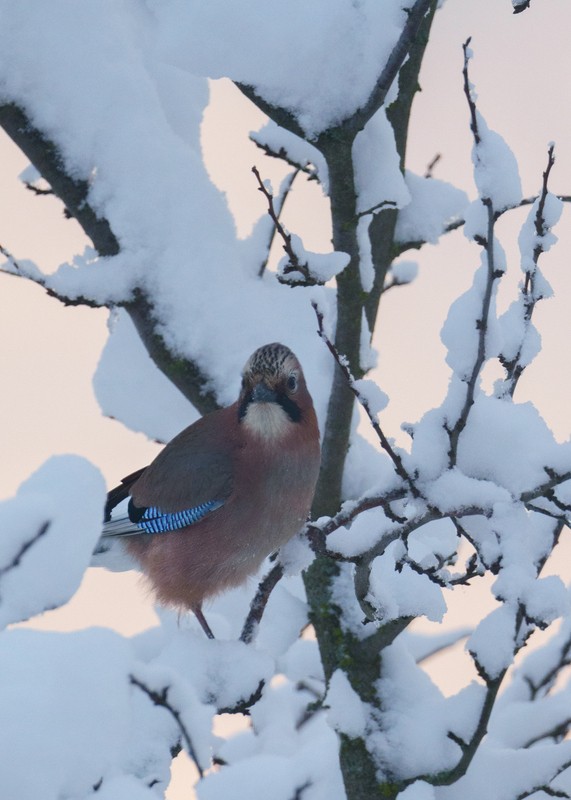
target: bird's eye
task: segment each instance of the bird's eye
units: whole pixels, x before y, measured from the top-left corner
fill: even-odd
[[[287,389],[291,392],[295,392],[297,388],[298,384],[297,377],[294,373],[291,373],[288,378],[287,381]]]

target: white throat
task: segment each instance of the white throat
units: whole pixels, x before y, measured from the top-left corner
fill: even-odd
[[[266,440],[274,440],[282,437],[288,432],[289,427],[292,423],[287,414],[279,404],[272,402],[253,402],[248,405],[242,424],[246,426],[251,432]]]

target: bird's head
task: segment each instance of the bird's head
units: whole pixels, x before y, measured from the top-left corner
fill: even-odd
[[[292,426],[300,424],[308,414],[313,414],[313,406],[299,361],[290,349],[279,343],[272,343],[257,349],[248,360],[243,370],[241,391],[238,403],[240,422],[252,432],[266,439],[280,438],[292,430]]]

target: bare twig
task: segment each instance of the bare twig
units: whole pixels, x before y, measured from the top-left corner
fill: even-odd
[[[433,775],[419,776],[413,780],[421,779],[435,786],[446,786],[451,785],[461,778],[466,772],[472,761],[487,731],[488,725],[498,692],[507,671],[503,671],[496,679],[487,682],[486,692],[475,731],[469,741],[465,742],[451,731],[447,736],[461,748],[462,754],[458,762],[454,768]]]
[[[513,205],[509,205],[499,210],[495,210],[495,217],[498,219],[507,212],[513,211],[534,204],[540,195],[535,195],[523,199]],[[397,242],[398,256],[409,249],[419,249],[427,243],[421,240],[415,241]],[[442,235],[450,233],[462,227],[465,223],[465,218],[457,218],[443,228]],[[567,195],[557,194],[556,197],[564,203],[571,203],[571,195]]]
[[[26,189],[33,193],[33,194],[37,196],[41,196],[54,195],[53,189],[49,188],[44,189],[36,186],[28,181],[24,181],[23,183]]]
[[[302,163],[293,159],[284,146],[277,149],[272,148],[269,144],[259,137],[258,133],[251,133],[249,137],[252,142],[267,156],[278,159],[286,163],[290,166],[297,172],[303,172],[309,181],[318,181],[319,179],[317,171],[313,165],[310,165],[311,162]]]
[[[18,567],[26,553],[41,539],[46,535],[51,524],[51,521],[46,521],[40,526],[35,534],[22,543],[10,561],[6,564],[0,567],[0,578],[2,578],[5,574]]]
[[[470,375],[465,381],[466,385],[466,394],[464,404],[456,421],[451,428],[447,426],[450,441],[449,458],[450,467],[456,463],[459,438],[467,423],[468,417],[475,398],[476,389],[482,368],[486,360],[486,340],[494,283],[503,273],[496,271],[495,262],[495,234],[494,230],[496,218],[492,200],[482,196],[481,201],[486,208],[488,221],[485,241],[478,242],[485,248],[486,253],[487,273],[486,285],[482,299],[482,307],[480,316],[476,323],[478,335],[478,343],[476,355]],[[481,142],[481,138],[478,125],[477,111],[469,78],[468,66],[470,58],[469,45],[471,40],[469,37],[463,45],[464,57],[463,75],[464,79],[464,90],[470,113],[470,128],[472,132],[476,149]]]
[[[358,213],[357,218],[359,219],[365,216],[372,215],[386,207],[396,207],[397,205],[396,201],[388,200],[384,200],[367,209]]]
[[[424,178],[429,179],[433,177],[433,173],[436,166],[440,161],[442,157],[441,153],[436,153],[432,160],[431,160],[427,166],[424,174]]]
[[[240,637],[240,641],[249,644],[253,639],[266,607],[267,603],[274,588],[283,576],[284,572],[282,564],[278,561],[267,574],[260,583],[256,594],[251,603],[249,612],[244,623]]]
[[[468,103],[470,115],[470,129],[472,133],[474,141],[477,146],[481,141],[478,125],[476,104],[474,98],[471,84],[469,78],[469,71],[468,67],[471,56],[470,49],[471,37],[469,37],[462,45],[464,57],[463,68],[463,87],[465,96]]]
[[[537,243],[534,248],[532,257],[533,261],[533,268],[526,270],[524,283],[522,288],[523,300],[523,311],[524,333],[528,330],[536,304],[542,297],[536,295],[536,283],[539,258],[544,251],[542,241],[549,229],[546,223],[544,212],[548,193],[548,181],[551,170],[555,162],[554,153],[554,145],[550,145],[548,149],[548,159],[546,168],[543,173],[542,187],[535,216],[534,223],[537,239]],[[506,376],[504,384],[503,393],[513,397],[518,382],[525,369],[526,365],[521,360],[524,343],[522,338],[515,355],[509,362],[500,355],[500,360],[506,370]]]
[[[279,234],[283,241],[283,248],[289,260],[289,264],[282,268],[283,275],[287,275],[293,273],[298,273],[303,276],[301,280],[296,280],[284,279],[278,276],[278,280],[291,286],[306,286],[315,285],[319,283],[311,274],[308,264],[302,264],[299,259],[292,245],[291,235],[284,228],[279,219],[279,212],[276,211],[272,192],[268,190],[263,181],[257,168],[253,166],[252,171],[258,182],[258,190],[263,194],[267,201],[268,205],[268,214],[274,223],[276,232]]]
[[[271,201],[276,217],[279,219],[283,211],[285,204],[296,178],[300,171],[299,167],[285,178],[280,187],[280,194],[275,202]],[[274,224],[272,227],[266,247],[266,256],[258,271],[258,277],[262,277],[267,267],[268,262],[275,235],[278,230],[277,226],[272,215],[269,214]]]
[[[571,664],[571,634],[563,642],[559,650],[558,656],[551,665],[546,667],[539,680],[534,680],[528,675],[524,674],[520,680],[523,680],[529,691],[531,701],[535,701],[537,697],[542,697],[549,693],[562,670]],[[521,670],[525,671],[525,663]]]
[[[322,313],[315,302],[311,303],[316,315],[318,324],[318,334],[325,343],[339,367],[343,373],[352,392],[364,410],[383,448],[392,461],[397,474],[408,486],[414,498],[419,498],[421,495],[412,478],[405,469],[401,457],[393,448],[382,429],[371,409],[368,401],[358,389],[346,359],[341,355],[324,330],[324,318]]]
[[[163,708],[169,712],[174,719],[178,726],[189,756],[195,764],[201,778],[203,777],[204,773],[196,755],[190,734],[183,721],[180,711],[171,704],[168,699],[168,695],[171,687],[167,686],[159,691],[153,690],[132,674],[129,677],[130,683],[140,689],[151,701],[155,706]]]

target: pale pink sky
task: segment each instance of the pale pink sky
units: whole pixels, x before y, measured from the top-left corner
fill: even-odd
[[[552,190],[571,195],[571,123],[569,97],[571,7],[568,0],[533,0],[530,11],[512,17],[509,0],[447,0],[436,24],[422,76],[423,91],[416,100],[408,156],[409,168],[422,173],[437,151],[443,154],[435,176],[451,181],[473,194],[467,114],[461,87],[462,41],[473,35],[472,80],[476,83],[480,109],[490,125],[504,136],[518,159],[525,195],[538,191],[549,141],[555,140],[557,160],[552,179]],[[100,467],[110,484],[151,460],[159,447],[101,415],[91,389],[91,378],[106,336],[106,311],[63,307],[37,287],[18,279],[0,275],[0,368],[3,378],[0,399],[0,498],[13,494],[20,482],[53,453],[75,452],[86,456]],[[401,421],[412,421],[442,398],[449,377],[439,333],[449,302],[469,285],[480,254],[457,232],[437,247],[426,246],[420,256],[421,273],[414,285],[390,293],[383,302],[376,340],[381,348],[377,379],[392,401],[381,422],[396,437]],[[571,335],[570,207],[556,230],[560,243],[541,264],[555,291],[555,298],[538,306],[536,319],[544,340],[544,351],[522,380],[518,399],[533,399],[558,437],[568,438],[571,395],[568,348]],[[49,271],[84,245],[76,224],[65,220],[55,200],[33,197],[16,179],[27,162],[2,135],[0,139],[0,243],[18,258],[30,258]],[[213,86],[213,106],[205,121],[204,136],[212,178],[226,190],[240,230],[245,231],[264,206],[249,173],[253,164],[263,165],[261,154],[245,140],[248,130],[257,127],[260,117],[236,91],[221,83]],[[44,616],[36,625],[64,628],[106,623],[128,634],[147,626],[154,619],[151,604],[128,575],[102,577],[98,572],[91,575],[69,608]],[[324,202],[316,185],[307,185],[296,208],[291,201],[286,216],[287,227],[304,236],[309,249],[327,249],[328,232]],[[518,211],[498,228],[512,268],[503,291],[503,302],[508,302],[519,278],[516,239],[523,217]],[[460,652],[448,670],[449,690],[460,688],[463,657]],[[475,599],[467,595],[450,616],[458,625]],[[264,172],[271,178],[273,167],[264,164]]]

